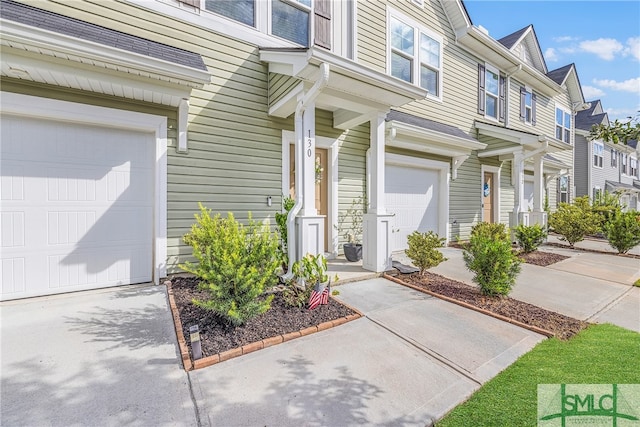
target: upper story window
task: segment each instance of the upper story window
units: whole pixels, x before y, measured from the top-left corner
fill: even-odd
[[[535,93],[533,93],[531,89],[524,86],[520,88],[520,120],[526,122],[524,123],[535,125],[536,123],[536,106],[537,98]]]
[[[250,26],[255,27],[256,25],[255,0],[237,0],[233,1],[223,0],[205,0],[205,9]]]
[[[618,152],[614,149],[612,147],[610,151],[611,155],[611,167],[616,168],[617,168],[617,162]]]
[[[428,97],[441,98],[442,74],[442,37],[427,29],[422,27],[411,20],[390,10],[388,23],[390,44],[388,52],[389,56],[389,71],[392,76],[420,86],[428,91]]]
[[[638,160],[634,158],[630,158],[630,168],[629,175],[633,177],[637,177],[638,175]]]
[[[567,143],[571,143],[571,113],[559,107],[556,107],[556,139],[560,140]]]
[[[272,0],[271,23],[271,30],[272,34],[301,45],[304,46],[309,46],[309,27],[311,8],[311,0]]]
[[[488,64],[485,65],[479,64],[478,81],[479,82],[478,91],[479,95],[478,100],[478,113],[490,118],[503,122],[505,117],[505,81],[504,77],[500,75],[499,70]]]
[[[621,171],[623,174],[627,174],[627,161],[628,157],[627,154],[622,154],[621,159]]]
[[[594,142],[593,145],[593,165],[596,167],[602,168],[603,166],[603,162],[604,146],[602,143],[598,142]]]

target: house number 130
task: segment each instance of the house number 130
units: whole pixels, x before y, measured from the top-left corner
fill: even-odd
[[[308,138],[307,141],[307,155],[308,157],[312,157],[312,142],[311,138]]]

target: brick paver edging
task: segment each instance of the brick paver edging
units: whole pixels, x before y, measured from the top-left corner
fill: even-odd
[[[166,281],[169,304],[174,322],[175,329],[183,365],[186,371],[203,368],[218,363],[265,348],[285,342],[290,340],[335,327],[364,316],[359,310],[343,302],[331,297],[331,299],[348,308],[355,313],[330,321],[289,333],[268,338],[196,360],[192,362],[184,335],[182,331],[182,325],[171,286],[171,281]]]
[[[462,301],[457,300],[428,290],[405,282],[395,277],[389,275],[385,273],[383,277],[394,282],[420,292],[428,294],[438,298],[484,314],[529,330],[548,337],[553,337],[554,333],[550,331],[520,322],[516,320],[501,315],[475,306]]]

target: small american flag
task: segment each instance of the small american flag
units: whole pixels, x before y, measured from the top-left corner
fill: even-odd
[[[319,305],[328,305],[328,299],[330,292],[330,280],[329,283],[325,288],[319,283],[315,285],[310,297],[308,307],[309,310],[315,309]]]

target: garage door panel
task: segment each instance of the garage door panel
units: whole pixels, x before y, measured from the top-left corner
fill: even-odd
[[[0,187],[2,203],[1,225],[2,239],[0,298],[7,299],[142,282],[152,280],[154,166],[155,152],[153,135],[133,131],[3,115],[0,165],[2,174]]]

